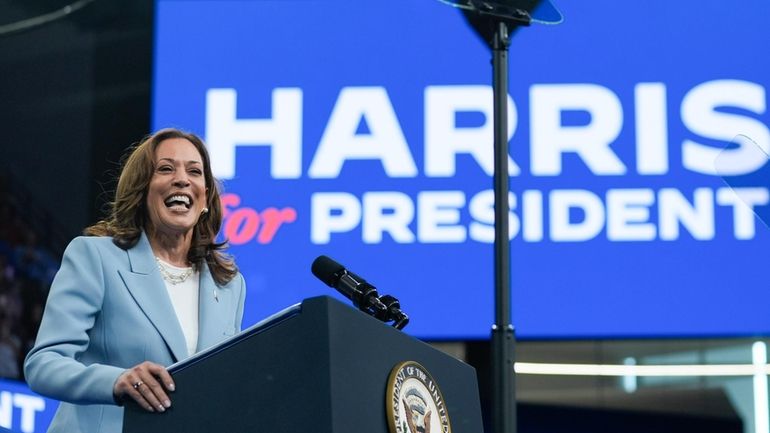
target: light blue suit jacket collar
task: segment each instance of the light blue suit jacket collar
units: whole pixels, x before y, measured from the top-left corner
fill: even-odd
[[[121,273],[132,296],[165,341],[175,362],[189,357],[184,335],[160,272],[148,239],[143,231],[139,241],[134,247],[127,250],[131,272]],[[199,316],[198,351],[208,347],[221,340],[223,330],[215,326],[217,317],[222,317],[224,306],[219,301],[219,292],[221,288],[217,286],[205,262],[200,269],[199,296]]]

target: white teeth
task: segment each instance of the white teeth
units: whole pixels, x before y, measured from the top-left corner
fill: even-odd
[[[190,197],[184,195],[178,194],[180,195],[174,195],[170,197],[165,200],[165,205],[170,208],[178,207],[185,208],[189,209],[191,204],[190,205],[191,200]]]
[[[190,201],[189,197],[182,195],[176,195],[169,197],[166,201],[166,203],[168,203],[176,201],[181,202],[189,206],[190,202]]]

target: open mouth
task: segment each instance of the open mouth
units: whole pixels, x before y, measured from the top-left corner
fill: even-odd
[[[189,196],[181,194],[176,194],[167,198],[164,202],[165,206],[170,209],[175,210],[185,210],[189,209],[192,203],[192,200]]]

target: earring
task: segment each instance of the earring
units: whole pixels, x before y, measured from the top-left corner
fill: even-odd
[[[205,214],[209,212],[209,209],[205,207],[201,210],[201,214]]]

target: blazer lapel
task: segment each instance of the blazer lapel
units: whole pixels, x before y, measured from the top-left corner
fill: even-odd
[[[231,290],[222,288],[217,285],[214,280],[207,265],[201,267],[200,274],[199,297],[199,324],[198,349],[199,351],[209,347],[221,341],[226,337],[228,332],[233,333],[233,330],[227,329],[227,325],[226,318],[232,316],[227,313],[230,302]]]
[[[175,361],[187,358],[188,354],[185,338],[161,275],[158,269],[153,253],[146,235],[142,233],[139,242],[132,248],[127,250],[131,267],[130,272],[119,271],[129,291],[142,310],[165,341]]]

